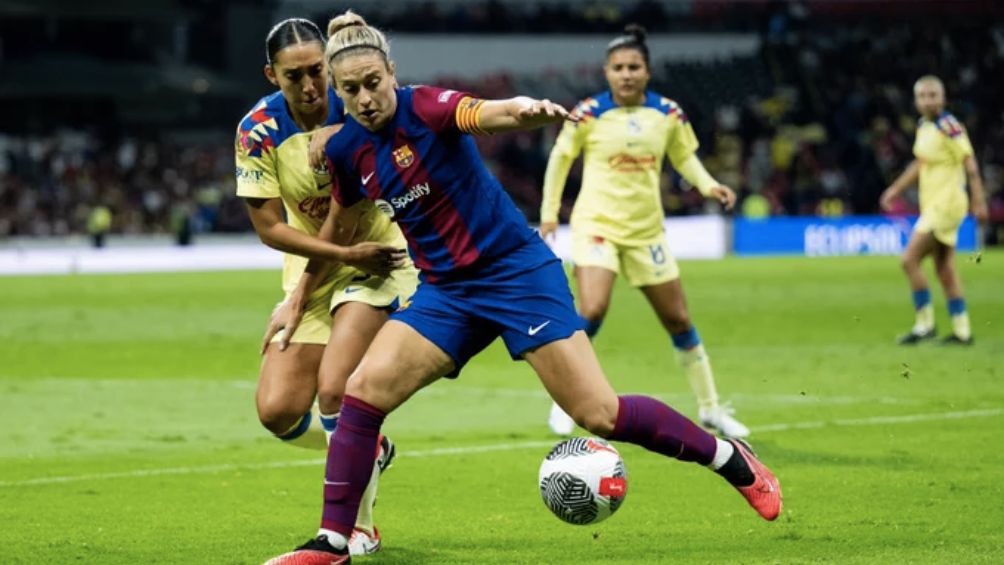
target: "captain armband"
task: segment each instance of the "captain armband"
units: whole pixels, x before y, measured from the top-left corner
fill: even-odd
[[[457,127],[461,132],[470,134],[481,135],[488,134],[484,130],[480,128],[480,116],[485,100],[465,96],[460,101],[456,108],[456,119]]]

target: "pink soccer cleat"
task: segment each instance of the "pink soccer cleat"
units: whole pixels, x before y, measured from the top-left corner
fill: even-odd
[[[350,565],[351,561],[348,548],[336,549],[329,543],[326,535],[321,535],[316,538],[310,540],[293,551],[268,560],[262,565]]]
[[[743,487],[737,486],[735,487],[760,516],[769,521],[776,520],[782,508],[782,494],[779,482],[773,473],[760,461],[747,443],[737,439],[727,439],[742,457],[755,477],[754,481],[751,485]]]

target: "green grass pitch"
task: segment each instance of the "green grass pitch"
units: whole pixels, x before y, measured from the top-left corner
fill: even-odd
[[[544,423],[550,402],[526,365],[510,362],[497,344],[473,361],[458,382],[437,382],[390,417],[386,429],[398,444],[400,457],[381,482],[377,517],[386,549],[358,563],[382,564],[833,563],[999,563],[1004,561],[1004,368],[1004,252],[990,252],[981,259],[958,257],[977,341],[973,348],[896,347],[892,338],[912,324],[909,291],[894,258],[748,259],[683,263],[684,282],[693,318],[708,348],[722,395],[754,430],[753,444],[783,482],[786,509],[776,523],[764,523],[724,481],[699,466],[674,462],[631,446],[621,446],[631,480],[627,500],[616,516],[596,526],[570,527],[550,515],[538,497],[536,478],[539,463],[553,442]],[[257,425],[253,404],[259,340],[270,306],[278,299],[278,273],[254,272],[2,278],[0,286],[0,564],[68,563],[121,564],[257,564],[311,537],[319,518],[323,454],[280,445]],[[692,417],[697,411],[671,347],[640,294],[621,284],[595,347],[618,391],[655,393]],[[934,289],[940,331],[949,327],[942,295]]]

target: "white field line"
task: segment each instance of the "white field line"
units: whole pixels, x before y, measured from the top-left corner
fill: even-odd
[[[847,405],[872,403],[873,404],[915,404],[919,402],[915,400],[884,396],[845,396],[786,394],[758,394],[735,393],[725,395],[725,399],[746,405],[762,404],[779,405],[806,404]],[[420,390],[419,394],[433,396],[484,396],[551,399],[544,389],[517,389],[459,386],[441,385]],[[689,402],[694,396],[690,393],[653,394],[649,392],[621,392],[621,394],[647,394],[664,401],[672,401]]]
[[[13,481],[0,481],[0,488],[35,486],[102,480],[174,475],[207,474],[225,472],[288,468],[324,465],[325,459],[310,459],[306,460],[281,461],[245,464],[228,464],[136,470],[117,472],[50,477]],[[1004,415],[1004,408],[989,408],[975,410],[891,416],[879,416],[863,418],[772,424],[753,427],[754,432],[763,433],[822,428],[829,426],[863,426],[905,424],[928,421],[967,419]],[[398,457],[421,458],[461,455],[551,447],[556,440],[531,441],[421,450],[400,453]]]

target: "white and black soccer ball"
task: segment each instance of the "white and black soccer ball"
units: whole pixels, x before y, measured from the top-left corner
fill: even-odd
[[[595,524],[609,517],[621,506],[627,493],[627,475],[626,468],[617,450],[607,441],[597,438],[585,438],[577,437],[560,442],[548,453],[541,465],[539,475],[539,489],[545,505],[560,519],[571,524],[580,525]]]

